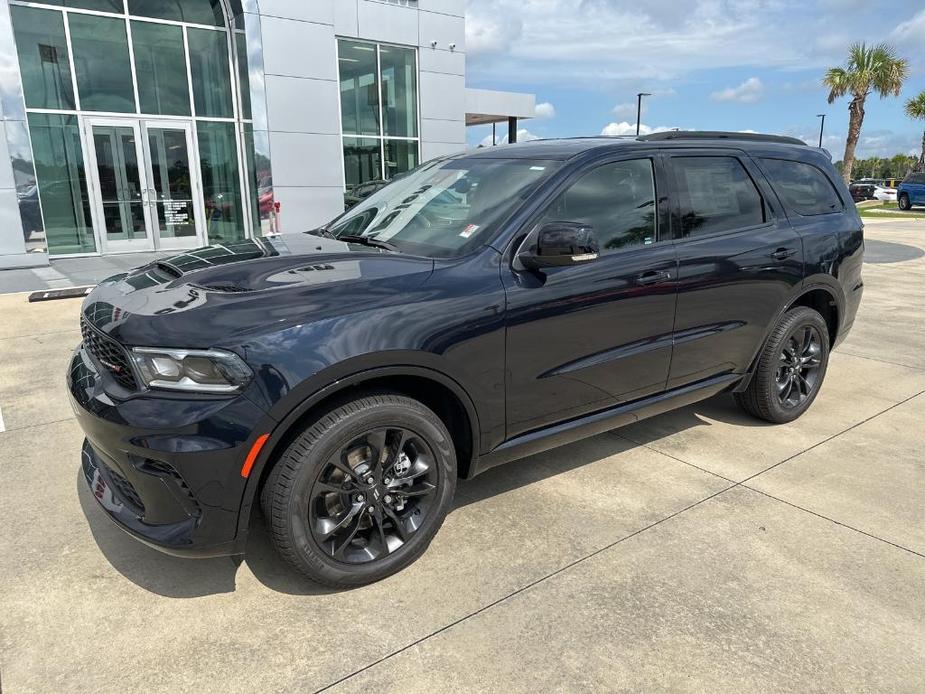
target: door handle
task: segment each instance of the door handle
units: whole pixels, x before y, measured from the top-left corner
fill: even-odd
[[[651,270],[640,274],[636,278],[637,285],[648,286],[655,285],[670,281],[671,277],[670,272],[661,270]]]
[[[797,251],[795,249],[785,248],[779,248],[771,254],[771,257],[776,260],[782,261],[796,254]]]

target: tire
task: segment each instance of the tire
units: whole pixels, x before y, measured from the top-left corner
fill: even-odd
[[[908,194],[900,194],[898,201],[898,205],[899,209],[908,211],[912,207],[910,198]]]
[[[819,392],[826,373],[830,349],[827,323],[817,311],[807,307],[797,307],[784,314],[770,335],[759,356],[755,372],[746,390],[735,394],[735,399],[742,408],[754,417],[774,423],[785,423],[795,420],[809,408]]]
[[[456,488],[457,464],[452,438],[440,418],[418,401],[392,392],[365,395],[334,407],[311,423],[292,441],[271,470],[260,497],[272,542],[282,557],[297,570],[317,583],[336,588],[347,588],[375,582],[405,568],[423,554],[448,513]]]

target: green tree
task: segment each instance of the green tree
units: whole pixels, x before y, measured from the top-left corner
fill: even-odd
[[[925,90],[916,96],[906,101],[905,108],[905,113],[909,118],[919,120],[925,119]],[[923,132],[922,147],[921,154],[915,166],[915,171],[925,171],[925,132]]]
[[[897,56],[894,49],[885,42],[869,48],[865,43],[855,43],[850,47],[848,59],[844,67],[829,68],[822,82],[829,88],[828,103],[832,103],[842,96],[850,95],[849,112],[849,124],[845,147],[843,177],[847,183],[851,180],[856,148],[864,121],[866,98],[875,91],[882,98],[890,95],[898,96],[909,71],[908,61]]]

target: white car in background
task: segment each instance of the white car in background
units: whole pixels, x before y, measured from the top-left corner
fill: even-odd
[[[882,184],[876,184],[873,193],[874,199],[882,201],[897,202],[897,189],[893,187],[887,187]]]

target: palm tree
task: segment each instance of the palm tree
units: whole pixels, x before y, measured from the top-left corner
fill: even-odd
[[[850,182],[856,147],[859,139],[865,113],[864,107],[867,96],[875,91],[883,98],[890,95],[898,96],[909,71],[908,60],[899,57],[891,46],[884,43],[868,48],[865,43],[855,43],[850,47],[848,60],[844,67],[829,68],[822,83],[830,89],[828,100],[830,104],[840,97],[850,94],[852,98],[849,107],[849,124],[845,149],[843,175],[846,182]]]
[[[912,119],[925,119],[925,90],[916,96],[908,100],[905,105],[905,112],[908,117]],[[917,171],[925,171],[925,133],[923,133],[922,146],[922,151],[914,170]]]

